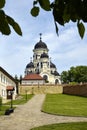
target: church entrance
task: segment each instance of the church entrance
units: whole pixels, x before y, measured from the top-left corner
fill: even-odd
[[[55,84],[58,84],[59,82],[57,78],[55,81]]]
[[[46,83],[47,81],[48,83],[48,77],[49,76],[45,75],[43,77]]]

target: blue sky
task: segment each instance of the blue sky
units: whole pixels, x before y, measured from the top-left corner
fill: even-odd
[[[24,71],[26,66],[30,61],[30,57],[32,57],[33,53],[33,51],[32,51],[35,45],[39,40],[39,33],[42,33],[42,39],[47,45],[49,49],[49,57],[50,55],[52,61],[56,66],[59,73],[60,73],[65,70],[69,70],[71,66],[83,65],[87,65],[87,29],[86,31],[83,39],[82,41],[78,33],[78,31],[76,25],[72,23],[64,25],[66,26],[64,27],[60,27],[59,25],[59,36],[56,35],[54,21],[51,12],[48,12],[48,13],[42,10],[41,9],[40,14],[39,16],[35,18],[30,15],[30,10],[32,7],[32,0],[10,0],[8,1],[7,1],[4,9],[6,13],[7,14],[14,18],[19,24],[21,27],[23,34],[23,36],[22,37],[17,35],[14,31],[15,30],[11,29],[12,31],[11,35],[7,36],[0,34],[0,66],[1,66],[9,73],[13,76],[15,76],[15,74],[19,75],[17,76],[24,75]],[[87,28],[87,25],[85,25],[86,26]]]

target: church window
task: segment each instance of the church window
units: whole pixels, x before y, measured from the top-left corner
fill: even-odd
[[[39,63],[37,63],[37,68],[39,65]]]
[[[48,63],[48,68],[49,66],[49,61]]]
[[[41,68],[43,68],[43,63],[41,61]]]
[[[59,82],[57,78],[55,81],[55,84],[58,84]]]
[[[48,77],[49,76],[45,75],[43,77],[46,83],[48,81]]]
[[[36,58],[37,60],[37,56],[36,54]]]
[[[3,75],[1,73],[1,83],[3,79]]]

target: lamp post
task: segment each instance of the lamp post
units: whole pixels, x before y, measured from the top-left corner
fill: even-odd
[[[10,92],[11,99],[10,97],[11,101],[11,105],[9,110],[8,108],[5,112],[5,115],[9,115],[9,114],[14,112],[13,105],[13,92],[14,94],[13,90],[14,92],[14,88],[8,92]]]
[[[14,90],[10,91],[11,97],[11,110],[13,107],[13,91]]]
[[[26,96],[26,102],[27,100],[27,91],[29,90],[25,90]]]
[[[13,98],[14,88],[10,91],[11,99],[11,108],[13,111]]]

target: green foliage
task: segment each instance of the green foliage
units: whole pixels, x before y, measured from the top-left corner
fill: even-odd
[[[31,10],[32,17],[33,16],[35,17],[38,16],[39,12],[39,7],[35,7],[35,5]]]
[[[56,24],[59,24],[63,26],[67,23],[71,22],[69,21],[76,22],[77,24],[77,26],[80,37],[83,38],[85,32],[85,28],[83,23],[86,22],[87,22],[87,0],[54,0],[54,2],[52,2],[48,0],[35,0],[33,3],[34,7],[36,4],[39,4],[41,8],[45,10],[46,11],[50,11],[50,10],[52,11],[55,23],[56,31],[58,35],[58,25]],[[32,9],[36,10],[34,8]],[[35,15],[34,13],[33,17]],[[38,13],[39,15],[39,12]]]
[[[47,80],[45,80],[45,83],[49,83],[49,81]]]
[[[33,97],[33,95],[31,94],[27,94],[27,101],[26,98],[26,93],[25,95],[21,95],[20,98],[19,98],[15,100],[13,100],[13,105],[17,105],[24,104],[25,103]],[[9,105],[12,104],[10,103],[12,102],[8,102],[4,104]]]
[[[6,18],[5,13],[3,10],[0,10],[0,32],[1,30],[2,34],[9,35],[11,32],[9,25]]]
[[[48,11],[52,10],[50,8],[50,1],[48,0],[38,0],[38,1],[40,5],[44,10]]]
[[[18,35],[22,35],[22,34],[21,30],[19,26],[14,20],[15,19],[10,18],[12,17],[6,16],[8,24],[10,24],[12,26],[16,33],[20,34]]]
[[[2,106],[0,111],[0,115],[4,115],[6,110],[10,108],[9,106],[3,105]]]
[[[11,25],[17,34],[22,36],[22,32],[20,27],[17,22],[13,21],[15,20],[9,16],[5,14],[4,10],[1,9],[5,6],[5,0],[0,0],[0,32],[5,35],[7,35],[11,34],[11,31],[10,27]]]
[[[87,122],[76,122],[74,123],[62,123],[58,124],[60,123],[56,124],[46,125],[34,128],[30,129],[33,130],[87,130]]]
[[[33,3],[33,9],[32,7],[31,12],[32,16],[34,16],[35,17],[39,15],[40,8],[36,6],[36,5],[38,2],[41,7],[42,8],[47,11],[50,11],[50,1],[48,0],[35,0]]]
[[[85,28],[82,22],[80,24],[78,21],[77,28],[78,26],[78,31],[81,37],[83,38],[85,32]]]
[[[42,111],[53,114],[60,115],[75,116],[86,116],[87,118],[87,110],[86,112],[87,108],[87,98],[84,97],[74,96],[62,94],[47,94],[46,97],[45,101],[43,105]]]
[[[17,34],[22,35],[22,34],[21,30],[19,26],[14,20],[15,19],[13,19],[9,16],[6,15],[6,18],[9,25],[11,25]]]
[[[80,83],[80,82],[84,83],[87,82],[87,66],[79,66],[75,67],[71,67],[70,70],[66,71],[63,71],[61,74],[61,78],[63,83],[75,82]]]
[[[69,82],[68,79],[68,72],[67,71],[63,71],[61,74],[61,79],[62,83],[68,83]]]
[[[5,0],[0,0],[0,8],[3,8],[5,5]]]
[[[79,83],[75,82],[69,82],[69,85],[77,85]]]
[[[77,24],[77,26],[80,37],[83,38],[85,33],[85,28],[83,23],[87,22],[87,0],[54,0],[52,3],[51,0],[33,0],[33,8],[31,10],[31,15],[35,17],[39,15],[40,9],[40,7],[46,11],[51,11],[53,15],[54,19],[55,27],[57,35],[58,33],[58,24],[61,24],[59,25],[64,26],[65,24],[71,22],[69,21],[76,22]],[[11,34],[11,31],[10,26],[12,26],[14,30],[18,35],[22,36],[22,32],[20,27],[17,22],[14,21],[14,19],[7,15],[6,14],[2,8],[4,8],[4,7],[6,3],[6,1],[4,0],[0,0],[0,32],[5,35],[7,35]],[[37,5],[39,6],[36,6]]]

